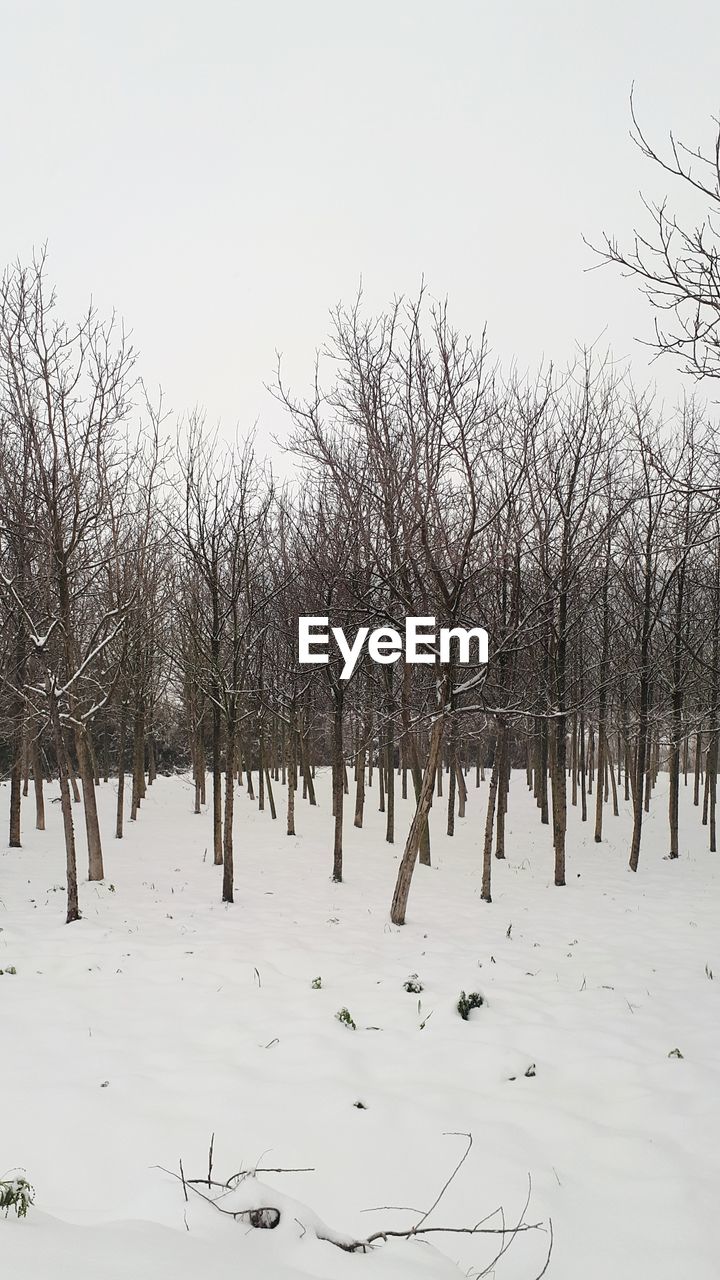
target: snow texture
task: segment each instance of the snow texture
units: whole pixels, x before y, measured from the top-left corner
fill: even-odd
[[[318,1238],[328,1226],[348,1240],[385,1227],[408,1227],[430,1206],[465,1148],[461,1132],[473,1132],[473,1150],[429,1222],[467,1226],[503,1204],[509,1223],[519,1214],[532,1176],[531,1222],[552,1217],[556,1244],[548,1274],[555,1280],[716,1280],[720,1273],[720,1017],[719,855],[712,855],[687,791],[682,798],[682,858],[666,861],[666,794],[662,778],[647,823],[638,875],[626,870],[630,812],[604,818],[608,841],[598,847],[575,809],[569,815],[567,888],[552,886],[552,846],[520,774],[512,776],[505,864],[494,860],[493,904],[480,901],[480,848],[487,784],[470,788],[468,815],[451,841],[443,834],[445,801],[433,809],[433,868],[417,867],[406,927],[391,927],[387,910],[411,809],[398,801],[397,843],[385,844],[375,785],[368,793],[365,830],[357,831],[346,813],[346,883],[332,884],[328,778],[318,775],[319,808],[297,802],[297,838],[239,792],[236,825],[236,905],[220,905],[220,874],[212,865],[210,814],[194,817],[188,780],[158,778],[122,843],[111,838],[115,786],[99,788],[108,880],[81,886],[82,921],[66,927],[60,805],[48,804],[48,832],[31,830],[32,799],[24,812],[24,848],[0,855],[0,1177],[25,1172],[36,1193],[26,1220],[0,1219],[0,1274],[24,1280],[299,1280],[300,1276],[336,1280],[452,1280],[486,1265],[498,1248],[495,1239],[446,1236],[386,1242],[367,1255],[347,1253]],[[156,1166],[203,1177],[213,1131],[215,1177],[226,1178],[241,1167],[313,1166],[313,1173],[260,1174],[239,1184],[226,1206],[276,1205],[283,1215],[277,1230],[261,1231],[219,1213]],[[548,1236],[529,1231],[496,1267],[497,1280],[532,1280],[543,1264]],[[463,1022],[456,1005],[461,991],[482,991],[486,1003]],[[358,1026],[352,1033],[334,1017],[345,1006]],[[407,974],[420,975],[421,996],[406,993]],[[6,824],[9,787],[1,786],[0,819]]]

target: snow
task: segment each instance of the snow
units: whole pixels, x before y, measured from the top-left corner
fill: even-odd
[[[345,823],[345,884],[332,884],[328,777],[318,774],[319,808],[297,801],[297,838],[237,793],[235,906],[220,904],[221,870],[212,866],[210,812],[195,817],[189,780],[158,778],[122,843],[112,839],[115,787],[100,786],[98,798],[105,839],[106,882],[81,885],[82,921],[66,927],[60,805],[48,804],[48,832],[31,829],[32,796],[24,812],[24,848],[0,854],[0,968],[18,970],[0,977],[0,1178],[25,1171],[37,1194],[26,1220],[0,1219],[0,1272],[24,1280],[172,1280],[324,1277],[328,1280],[449,1280],[486,1265],[498,1249],[497,1237],[431,1236],[430,1242],[391,1240],[367,1254],[349,1254],[318,1238],[324,1228],[354,1239],[384,1227],[408,1227],[432,1204],[473,1134],[473,1149],[429,1222],[468,1226],[503,1204],[507,1222],[516,1222],[533,1179],[528,1222],[553,1221],[555,1244],[548,1275],[557,1280],[716,1280],[720,1273],[717,1191],[720,1184],[720,945],[717,855],[711,855],[688,789],[682,798],[682,857],[670,863],[666,853],[666,783],[661,779],[647,823],[638,875],[626,870],[630,813],[604,819],[608,841],[600,846],[570,810],[567,888],[552,886],[552,842],[518,773],[512,779],[505,864],[493,860],[493,904],[480,901],[480,844],[487,784],[469,783],[468,815],[452,840],[444,835],[445,800],[433,809],[433,868],[417,867],[406,927],[392,927],[387,911],[411,809],[399,800],[396,845],[385,844],[375,782],[367,798],[365,830],[352,827],[353,796]],[[273,1204],[282,1210],[280,1227],[264,1232],[220,1214],[156,1166],[202,1178],[213,1131],[215,1176],[225,1179],[241,1167],[312,1166],[313,1173],[262,1173],[243,1182],[226,1205]],[[544,1265],[548,1236],[528,1231],[496,1266],[498,1280],[532,1280]],[[463,1022],[455,1004],[461,990],[481,992],[486,1003]],[[358,1025],[354,1032],[334,1017],[345,1006]],[[410,973],[424,985],[420,996],[402,989]],[[5,824],[10,788],[0,787],[0,820]]]

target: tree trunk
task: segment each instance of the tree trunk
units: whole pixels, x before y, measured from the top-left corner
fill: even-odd
[[[507,788],[506,784],[507,766],[507,730],[504,724],[501,724],[498,729],[496,752],[497,775],[496,782],[497,802],[496,800],[497,814],[496,839],[495,858],[505,860],[505,818],[507,810]],[[495,775],[496,769],[494,764],[493,775]]]
[[[637,872],[641,842],[649,717],[650,679],[651,592],[652,584],[652,523],[649,521],[645,549],[645,569],[640,658],[638,739],[635,772],[635,784],[633,788],[633,824],[629,865],[632,871]]]
[[[365,781],[366,747],[364,737],[356,755],[356,800],[355,809],[354,826],[361,829],[363,825],[365,792]]]
[[[460,762],[456,759],[455,769],[458,797],[458,819],[464,819],[465,817],[467,798],[467,786]]]
[[[9,835],[8,844],[10,848],[21,848],[21,811],[23,751],[22,719],[19,724],[15,729],[12,746],[13,753],[11,771],[10,807],[9,820]]]
[[[214,865],[221,865],[223,861],[222,816],[222,784],[221,761],[221,725],[220,708],[214,702],[212,710],[212,759],[213,805],[213,843]]]
[[[492,903],[491,889],[492,849],[495,808],[498,792],[500,772],[500,755],[501,751],[500,734],[498,729],[495,746],[494,759],[489,788],[486,815],[483,851],[483,866],[481,896],[482,900],[488,903]]]
[[[234,903],[233,829],[235,770],[235,743],[236,729],[234,717],[230,716],[226,724],[225,792],[224,803],[223,859],[222,902],[230,904]]]
[[[430,735],[428,755],[415,814],[408,835],[399,869],[391,907],[391,921],[397,925],[404,925],[411,882],[417,858],[423,826],[426,822],[432,802],[436,773],[441,754],[445,720],[450,690],[450,679],[445,671],[440,682],[436,717]]]
[[[304,723],[301,719],[299,733],[299,740],[301,755],[303,773],[304,785],[307,789],[307,798],[310,806],[316,807],[317,803],[313,777],[313,771],[310,764],[310,756],[308,746],[307,734],[304,728]]]
[[[605,563],[602,598],[603,608],[602,641],[598,721],[598,783],[596,795],[594,841],[599,844],[602,840],[604,790],[603,785],[606,774],[606,765],[608,750],[606,717],[607,713],[607,688],[609,672],[610,619],[609,602],[609,588],[611,547],[608,541]]]
[[[76,732],[76,747],[82,784],[86,832],[88,851],[88,880],[93,881],[102,881],[104,877],[103,859],[96,796],[95,782],[89,736],[89,730]]]
[[[54,689],[48,680],[48,698],[50,717],[54,737],[61,796],[61,805],[66,855],[66,879],[67,909],[66,922],[70,923],[80,919],[75,842],[71,797],[68,776],[68,762],[66,744]]]
[[[293,700],[290,713],[290,721],[287,731],[288,752],[287,769],[287,836],[295,836],[295,797],[297,782],[295,709],[294,699]]]
[[[125,773],[126,728],[127,718],[127,703],[123,700],[120,705],[118,756],[118,783],[116,817],[116,838],[123,839],[124,807]]]
[[[335,883],[342,883],[343,869],[343,819],[344,797],[344,759],[343,736],[343,695],[337,688],[334,693],[333,738],[333,800],[334,824],[333,869],[332,878]],[[382,776],[382,763],[379,770]]]
[[[416,805],[419,801],[423,778],[422,769],[420,764],[417,735],[411,724],[410,715],[410,688],[411,676],[410,667],[406,664],[403,673],[401,704],[402,720],[406,746],[408,753]],[[427,818],[422,827],[419,851],[419,858],[421,865],[431,866],[431,850],[429,824]]]
[[[579,723],[580,740],[579,745],[580,786],[581,800],[581,821],[586,822],[588,814],[587,803],[586,768],[585,745],[585,721],[584,712],[581,708]]]
[[[258,808],[259,812],[264,812],[265,806],[265,775],[264,744],[262,730],[261,728],[258,737]]]
[[[36,805],[36,830],[45,831],[45,814],[43,770],[40,743],[38,734],[34,732],[31,747],[31,759]]]
[[[270,806],[271,818],[275,821],[277,816],[272,785],[269,768],[265,765],[265,778],[268,800]]]
[[[702,733],[698,730],[696,735],[694,769],[694,779],[693,802],[695,807],[699,807],[699,794],[701,767],[702,751]]]
[[[394,742],[395,695],[394,690],[394,667],[388,664],[385,668],[385,705],[386,715],[385,738],[386,801],[386,842],[394,844],[395,804]]]

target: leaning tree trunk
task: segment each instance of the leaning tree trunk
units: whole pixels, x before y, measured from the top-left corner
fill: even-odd
[[[450,693],[450,676],[445,670],[439,684],[437,711],[430,735],[428,755],[415,814],[408,835],[399,869],[391,907],[391,921],[397,925],[404,925],[411,883],[419,848],[423,826],[427,821],[432,803],[436,772],[441,753],[445,721]]]
[[[268,765],[266,763],[265,768],[265,782],[272,820],[276,820],[277,816],[276,808],[274,800],[274,795],[272,787],[272,782]]]
[[[409,756],[410,769],[415,796],[416,806],[419,802],[423,777],[419,756],[417,735],[410,722],[410,691],[411,673],[409,665],[405,664],[403,675],[401,703],[403,730]],[[429,823],[426,817],[421,834],[419,852],[419,860],[422,865],[431,866],[431,852]]]
[[[608,752],[609,769],[613,803],[613,815],[618,818],[619,815],[618,799],[615,772],[612,758]]]

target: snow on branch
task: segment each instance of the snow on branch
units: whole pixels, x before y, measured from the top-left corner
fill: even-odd
[[[210,1146],[207,1172],[203,1177],[187,1178],[181,1160],[179,1173],[157,1166],[163,1172],[181,1182],[186,1203],[191,1192],[222,1214],[257,1229],[275,1229],[285,1216],[299,1224],[304,1236],[308,1233],[346,1252],[365,1254],[391,1239],[408,1240],[435,1235],[459,1235],[499,1237],[499,1247],[493,1258],[477,1274],[477,1280],[495,1273],[495,1267],[519,1235],[528,1232],[548,1232],[548,1244],[542,1267],[531,1280],[540,1280],[547,1273],[553,1248],[552,1222],[528,1222],[526,1218],[532,1193],[532,1183],[529,1175],[527,1196],[521,1212],[512,1224],[508,1225],[503,1208],[499,1207],[476,1222],[458,1225],[429,1225],[428,1220],[437,1208],[470,1154],[474,1139],[470,1133],[452,1133],[445,1136],[466,1138],[465,1149],[428,1209],[421,1211],[395,1206],[380,1206],[365,1212],[411,1212],[420,1215],[409,1228],[383,1227],[360,1239],[329,1227],[310,1208],[264,1185],[257,1176],[263,1173],[315,1172],[312,1168],[254,1167],[241,1169],[224,1182],[213,1178],[214,1134]]]

